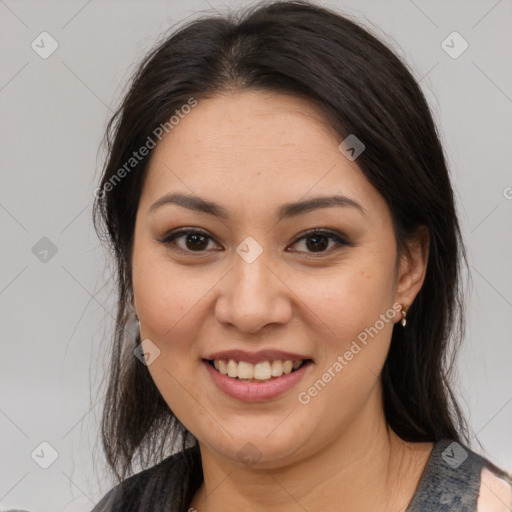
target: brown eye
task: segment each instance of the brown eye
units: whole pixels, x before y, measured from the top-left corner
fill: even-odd
[[[191,229],[181,229],[164,237],[160,242],[167,246],[173,246],[172,249],[185,254],[196,253],[207,253],[208,243],[214,239],[205,232]],[[314,257],[322,255],[337,246],[353,246],[350,242],[339,233],[317,229],[308,231],[301,237],[296,240],[293,245],[303,240],[307,241],[305,245],[305,251],[291,251],[294,252],[304,252]],[[180,245],[175,242],[183,238],[183,243]],[[334,242],[334,246],[329,247],[329,242]]]
[[[208,235],[202,231],[192,230],[180,230],[169,235],[161,241],[166,245],[175,244],[175,240],[183,238],[184,244],[180,247],[178,246],[177,250],[181,252],[204,252],[208,245],[209,240],[214,240]]]
[[[334,241],[334,246],[338,245],[352,245],[343,237],[338,233],[317,229],[306,232],[307,233],[293,243],[296,244],[302,240],[306,240],[305,246],[307,250],[298,252],[309,252],[314,254],[317,253],[321,255],[329,248],[329,242]],[[333,249],[332,245],[329,249]]]

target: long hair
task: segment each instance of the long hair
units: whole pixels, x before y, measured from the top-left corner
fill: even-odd
[[[101,240],[107,241],[115,259],[118,306],[101,428],[103,446],[108,464],[120,480],[130,473],[136,456],[147,467],[159,461],[169,446],[181,439],[182,451],[188,444],[197,450],[197,442],[167,406],[146,368],[132,354],[141,337],[127,344],[125,334],[133,300],[131,266],[136,214],[150,155],[142,159],[127,172],[126,164],[139,148],[186,103],[227,91],[274,91],[306,99],[321,110],[327,123],[337,131],[341,140],[354,133],[367,147],[356,161],[362,173],[384,198],[390,209],[399,254],[420,226],[425,226],[431,235],[425,281],[408,312],[406,329],[395,325],[389,351],[382,373],[384,411],[388,424],[403,440],[434,442],[445,437],[468,443],[467,424],[451,388],[451,376],[456,350],[464,336],[462,267],[466,260],[446,160],[436,127],[422,91],[405,64],[377,37],[345,16],[307,1],[286,1],[257,4],[239,13],[203,15],[175,30],[146,55],[133,76],[123,101],[109,122],[105,136],[108,155],[94,203],[94,225]],[[192,476],[193,486],[183,492],[184,507],[199,485],[202,475],[196,470]]]

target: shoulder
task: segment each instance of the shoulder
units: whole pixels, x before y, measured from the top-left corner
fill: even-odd
[[[496,473],[490,468],[484,466],[481,473],[481,480],[477,505],[477,512],[507,512],[512,510],[512,479],[504,475],[500,475]]]
[[[187,478],[190,471],[190,466],[193,462],[192,448],[184,450],[169,456],[159,463],[127,478],[108,491],[98,503],[91,512],[134,512],[151,505],[154,500],[167,498],[171,501],[173,496],[183,484],[183,479]]]
[[[113,506],[115,495],[118,491],[119,485],[113,488],[99,501],[91,512],[109,512],[114,510]]]
[[[509,511],[511,502],[512,480],[508,474],[497,467],[485,457],[477,453],[466,446],[450,439],[443,439],[436,442],[410,506],[407,512],[417,512],[427,510],[445,511],[464,510],[470,510],[478,512],[496,512]]]

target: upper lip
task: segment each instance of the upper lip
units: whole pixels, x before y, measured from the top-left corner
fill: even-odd
[[[311,357],[289,352],[270,349],[266,349],[256,352],[249,352],[242,350],[231,350],[212,353],[208,355],[205,359],[214,360],[228,360],[245,361],[254,364],[265,361],[284,360],[302,360],[313,359]]]

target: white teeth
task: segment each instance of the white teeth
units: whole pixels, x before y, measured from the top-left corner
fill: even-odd
[[[238,377],[238,364],[233,360],[229,360],[227,366],[227,375],[230,377]]]
[[[249,378],[254,378],[260,380],[265,380],[271,378],[271,366],[269,361],[263,361],[265,362],[260,362],[253,366],[253,375]]]
[[[293,363],[293,369],[295,370],[299,368],[301,366],[302,362],[301,360],[298,360]]]
[[[278,377],[282,375],[283,373],[283,365],[281,361],[277,360],[272,362],[271,375],[274,377]]]
[[[293,366],[293,361],[288,360],[283,362],[283,371],[286,375],[287,374],[291,373]]]
[[[255,366],[250,363],[242,361],[238,362],[238,367],[237,376],[242,379],[251,379],[255,377],[253,377],[254,371],[254,367]]]
[[[273,377],[280,377],[284,374],[288,374],[297,369],[303,364],[303,360],[287,360],[283,361],[279,360],[271,361],[264,361],[254,364],[245,361],[225,360],[216,359],[213,366],[222,374],[234,378],[238,378],[244,380],[250,380],[254,379],[264,381],[271,379]]]
[[[219,367],[218,370],[219,370],[221,374],[226,375],[227,373],[227,364],[222,360],[215,360],[214,363],[214,366],[217,362]]]

